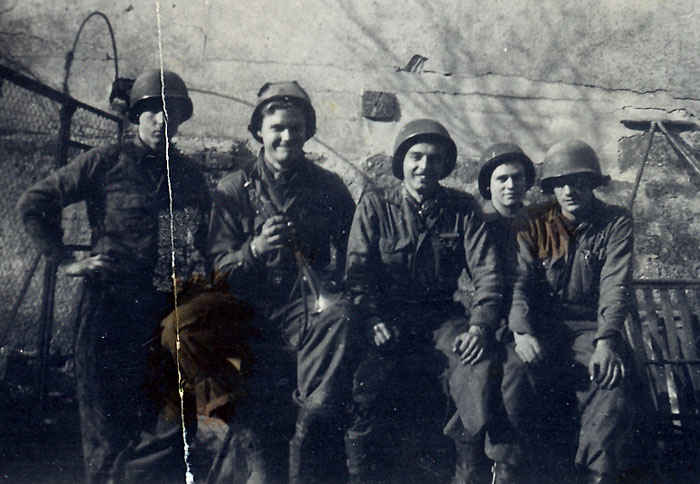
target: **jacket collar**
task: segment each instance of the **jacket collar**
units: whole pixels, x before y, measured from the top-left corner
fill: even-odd
[[[401,206],[406,201],[417,206],[421,205],[404,189],[403,184],[400,184],[386,191],[386,198],[387,202],[397,206]],[[445,189],[440,185],[437,189],[434,196],[430,199],[437,201],[439,206],[443,206],[447,198]]]
[[[253,174],[269,183],[273,183],[280,179],[275,179],[274,174],[267,164],[264,158],[264,148],[260,148],[257,158],[251,169]],[[286,180],[290,180],[304,174],[308,169],[309,161],[304,157],[299,158],[291,168],[280,176]]]
[[[585,219],[577,223],[575,230],[577,232],[583,231],[591,227],[604,223],[604,219],[606,214],[606,205],[598,199],[594,195],[592,199],[592,204],[589,216]],[[558,220],[565,225],[571,225],[571,223],[563,216],[560,205],[554,200],[551,207],[547,210],[546,219],[549,223]]]

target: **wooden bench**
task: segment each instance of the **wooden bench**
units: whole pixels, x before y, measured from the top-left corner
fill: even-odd
[[[634,355],[651,399],[653,418],[652,426],[657,438],[657,457],[668,466],[675,459],[695,459],[700,437],[700,355],[699,344],[700,330],[698,318],[700,314],[700,280],[633,280],[632,287],[635,303],[626,322],[626,335],[634,351]]]

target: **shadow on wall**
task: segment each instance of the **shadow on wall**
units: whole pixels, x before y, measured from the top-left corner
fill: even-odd
[[[418,112],[434,117],[447,125],[448,129],[459,142],[466,139],[470,146],[458,146],[460,160],[457,172],[461,184],[465,179],[471,183],[465,188],[474,193],[477,187],[473,181],[478,169],[476,160],[467,158],[465,153],[477,153],[493,142],[523,138],[522,132],[540,151],[545,151],[554,140],[545,138],[547,131],[541,127],[549,124],[554,117],[547,107],[548,103],[536,103],[532,98],[494,93],[493,82],[486,75],[468,79],[474,88],[468,92],[437,92],[434,83],[428,82],[437,74],[406,73],[402,72],[386,78],[388,85],[384,90],[403,94]],[[353,52],[353,57],[358,59],[376,57],[376,51],[383,52],[389,63],[396,67],[405,65],[407,60],[396,55],[397,46],[389,46],[365,21],[355,2],[348,0],[341,0],[336,4],[347,18],[363,33],[365,42],[351,42],[339,32],[336,39]],[[464,72],[480,62],[464,46],[469,44],[469,25],[462,31],[447,29],[442,33],[440,46],[446,51],[441,57],[452,60],[454,66],[461,66],[460,71]],[[556,20],[566,16],[563,5],[558,11],[553,4],[538,21],[541,37],[555,39],[562,36],[558,34],[565,26]],[[405,6],[408,11],[414,12],[417,19],[438,18],[454,14],[438,10],[434,5],[412,0]],[[584,82],[584,76],[575,70],[577,65],[563,55],[551,59],[547,72],[568,71],[576,82]],[[526,47],[529,41],[516,31],[509,33],[511,39],[509,48],[517,49],[517,56],[530,56]],[[581,118],[595,118],[595,110],[585,97],[571,100],[576,102],[577,112]],[[600,139],[605,136],[600,125],[591,126],[594,131],[587,134],[587,138]],[[474,112],[463,111],[464,101],[456,98],[474,97]],[[525,118],[524,112],[530,120],[535,119],[539,120],[535,126]],[[406,85],[411,85],[411,92],[406,93]],[[483,123],[484,115],[488,118],[488,123]],[[455,81],[451,86],[459,86],[459,82]]]
[[[520,112],[514,110],[514,103],[521,101],[529,102],[527,112],[529,117],[547,120],[552,117],[549,111],[539,111],[536,104],[530,102],[532,98],[507,95],[491,94],[493,88],[487,75],[476,75],[471,79],[477,88],[469,92],[444,93],[436,92],[423,75],[416,73],[411,80],[423,88],[411,89],[417,94],[410,99],[421,112],[432,113],[448,124],[450,131],[457,133],[479,133],[482,137],[494,143],[519,131],[527,132],[543,152],[551,142],[526,122]],[[389,46],[365,24],[359,11],[351,0],[341,0],[337,3],[348,19],[354,23],[364,34],[368,44],[350,43],[338,33],[337,42],[345,42],[348,48],[353,49],[355,58],[369,57],[374,51],[382,51],[393,66],[403,66],[408,60],[397,56],[395,46]],[[441,57],[450,59],[454,67],[460,66],[460,71],[467,72],[482,62],[470,53],[470,49],[461,47],[470,45],[469,25],[465,25],[464,29],[456,30],[448,28],[442,32],[440,46],[445,52]],[[538,37],[548,39],[559,39],[566,25],[558,20],[566,16],[568,11],[562,4],[557,11],[554,5],[549,5],[538,19]],[[487,108],[489,113],[502,114],[489,120],[488,126],[471,124],[470,113],[457,110],[452,99],[458,96],[471,96],[484,98],[483,108]],[[576,69],[578,64],[563,56],[548,59],[547,72],[541,76],[548,79],[547,73],[565,71],[571,74],[572,84],[583,83],[586,77]],[[414,0],[410,0],[405,9],[415,13],[417,19],[430,18],[437,19],[455,14],[438,10],[435,6]],[[517,49],[517,55],[523,58],[531,55],[527,48],[533,42],[517,31],[511,31],[508,49]],[[585,98],[575,100],[582,110],[581,117],[595,113]],[[394,91],[404,93],[403,75],[392,76]],[[590,135],[597,139],[604,134],[598,129]],[[486,146],[477,146],[479,152]],[[405,33],[410,36],[410,29]],[[449,25],[453,22],[444,22]]]

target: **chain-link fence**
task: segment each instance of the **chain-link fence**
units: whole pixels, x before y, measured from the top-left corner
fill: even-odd
[[[123,125],[121,118],[76,100],[35,80],[26,77],[4,66],[0,66],[0,169],[5,180],[4,188],[0,193],[0,246],[3,256],[0,260],[0,300],[5,308],[0,317],[0,380],[7,366],[2,358],[20,351],[32,355],[40,353],[41,329],[45,326],[41,312],[47,301],[43,294],[45,261],[38,260],[36,251],[24,231],[15,204],[23,191],[80,152],[94,146],[119,141]],[[67,326],[75,282],[59,277],[55,300],[55,322],[52,332],[56,346],[66,351],[72,346],[73,328]],[[80,206],[64,211],[64,226],[84,224],[84,214]],[[84,234],[70,243],[87,243],[88,234]]]

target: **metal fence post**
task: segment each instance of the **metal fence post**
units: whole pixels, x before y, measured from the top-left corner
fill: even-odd
[[[58,136],[57,161],[57,166],[60,167],[66,165],[68,160],[68,150],[71,134],[71,123],[73,115],[76,110],[77,105],[68,100],[62,104],[60,111],[60,124]]]

